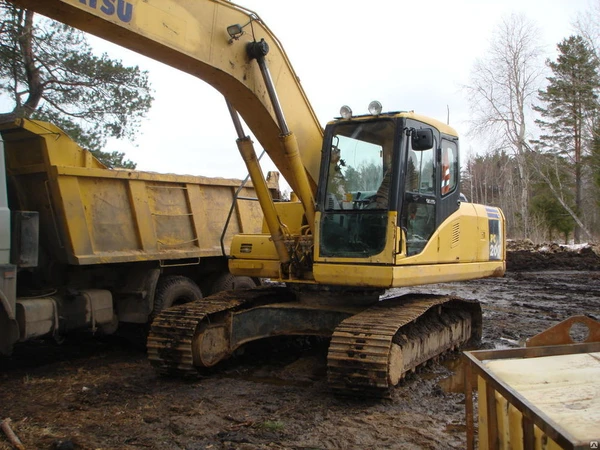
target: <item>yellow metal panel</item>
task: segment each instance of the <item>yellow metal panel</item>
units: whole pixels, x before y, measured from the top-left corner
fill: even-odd
[[[512,449],[511,434],[510,436],[509,418],[507,414],[509,405],[505,398],[497,392],[494,392],[494,396],[496,404],[497,429],[498,429],[497,433],[499,442],[499,448],[503,450],[508,450]]]
[[[439,227],[420,254],[408,257],[398,251],[402,243],[398,237],[403,234],[396,226],[398,216],[390,211],[385,250],[381,254],[362,259],[354,258],[321,258],[318,251],[318,238],[320,234],[318,226],[315,239],[315,263],[313,271],[316,282],[360,286],[395,287],[473,279],[492,276],[501,276],[505,270],[505,261],[489,261],[488,220],[484,207],[465,203]],[[458,245],[452,245],[459,227]],[[319,211],[317,217],[317,224],[321,223]],[[391,265],[374,265],[387,263]]]
[[[461,203],[460,208],[443,222],[434,233],[421,253],[408,257],[399,254],[402,259],[398,259],[397,264],[404,265],[467,262],[485,261],[489,260],[487,233],[488,223],[487,216],[482,217],[477,205],[466,203]]]
[[[242,235],[236,235],[232,240],[230,253],[232,257],[242,260],[274,260],[279,261],[278,255],[272,240],[270,236],[266,234],[246,234]]]
[[[157,251],[156,235],[150,210],[145,182],[138,180],[130,180],[128,184],[131,204],[133,209],[133,217],[136,227],[141,248],[145,251],[152,252]]]
[[[279,279],[281,275],[279,270],[280,266],[279,261],[265,260],[245,260],[231,259],[229,262],[229,269],[232,274],[241,276],[258,277],[263,278]]]
[[[490,221],[486,207],[482,205],[461,203],[460,208],[443,222],[434,233],[421,253],[408,257],[403,254],[397,255],[396,264],[401,265],[422,265],[452,263],[466,263],[485,262],[490,260],[490,237],[489,233]],[[499,223],[501,236],[495,238],[505,241],[505,235],[504,218],[499,210],[494,208],[500,218]],[[498,268],[505,265],[499,263],[505,259],[504,245],[496,245],[496,249],[501,252],[497,261]],[[504,272],[504,268],[501,272],[496,272],[493,276],[501,276]]]
[[[79,166],[56,166],[55,169],[58,175],[83,176],[91,176],[99,178],[104,178],[128,180],[135,180],[152,181],[162,183],[184,183],[199,184],[205,186],[214,186],[236,188],[241,184],[241,180],[228,178],[196,176],[192,175],[151,172],[146,172],[134,170],[118,169],[86,168]],[[245,184],[247,189],[252,189],[253,184],[249,182]],[[43,165],[39,165],[40,169],[48,167]],[[15,168],[16,171],[21,168]]]
[[[378,287],[383,287],[387,288],[392,286],[393,268],[389,267],[361,265],[335,264],[321,264],[315,263],[313,267],[313,276],[318,283],[329,284],[353,286]]]
[[[87,254],[94,253],[90,236],[90,230],[86,219],[86,215],[79,189],[79,179],[74,177],[60,177],[57,181],[59,195],[64,209],[58,212],[67,226],[65,232],[72,255]]]
[[[194,232],[195,242],[194,241],[195,246],[200,247],[200,240],[201,236],[206,236],[206,215],[207,209],[201,199],[201,186],[194,184],[186,184],[187,199],[188,201],[188,207],[191,213],[191,221]]]
[[[413,112],[405,112],[397,115],[402,116],[419,121],[430,124],[441,132],[453,136],[458,137],[458,134],[455,129],[447,124],[432,118],[420,115]]]
[[[20,147],[22,151],[15,151],[10,158],[15,164],[9,162],[8,166],[15,166],[22,167],[34,164],[59,165],[86,167],[104,168],[106,167],[93,157],[90,152],[81,148],[56,126],[46,122],[23,119],[18,119],[13,123],[6,123],[0,126],[0,130],[10,129],[10,133],[3,133],[3,138],[11,142],[10,146],[16,149]]]
[[[254,200],[245,200],[245,198],[252,198],[256,199],[256,194],[253,189],[245,188],[239,192],[238,198],[243,198],[236,201],[236,210],[237,212],[235,217],[238,227],[239,233],[260,233],[262,228],[263,216],[262,211],[258,202]],[[229,229],[234,230],[234,227]],[[244,220],[244,218],[248,219],[250,220]]]
[[[410,265],[428,265],[450,263],[469,263],[489,261],[489,220],[484,206],[466,203],[462,203],[459,209],[442,223],[431,237],[421,253],[408,257],[398,247],[403,245],[399,238],[404,235],[401,230],[396,227],[397,217],[395,212],[390,212],[386,243],[386,247],[381,254],[363,260],[356,258],[321,258],[318,251],[319,245],[318,239],[320,235],[318,227],[315,238],[315,261],[319,262],[346,263],[351,261],[359,264],[363,262],[380,263],[394,263],[401,266]],[[317,224],[320,224],[320,213],[317,213]]]
[[[77,196],[84,209],[85,217],[88,227],[80,232],[87,232],[92,242],[94,253],[132,250],[136,251],[140,249],[140,245],[134,222],[134,215],[131,204],[127,180],[114,180],[91,177],[77,177],[79,190],[72,192],[73,196]],[[70,216],[68,224],[73,231],[77,230],[77,225]],[[60,177],[59,180],[65,179],[76,179],[73,177]],[[84,255],[86,252],[75,252],[79,255]]]
[[[169,250],[170,249],[189,249],[197,246],[197,242],[195,232],[192,228],[191,213],[188,206],[186,185],[171,183],[167,184],[159,183],[148,183],[147,187],[149,194],[149,202],[150,208],[153,218],[157,239],[159,249]]]
[[[478,262],[476,263],[460,263],[431,265],[385,266],[361,264],[329,264],[315,263],[313,269],[315,281],[322,283],[339,284],[354,286],[369,286],[386,288],[412,286],[424,284],[466,280],[496,276],[504,271],[504,262]]]
[[[198,186],[195,200],[197,203],[195,207],[196,220],[202,233],[198,237],[198,241],[200,248],[213,248],[220,252],[220,238],[232,200],[232,192],[231,188],[213,186],[209,188],[205,186]],[[230,233],[237,232],[237,223],[234,219],[230,229],[234,229]],[[229,246],[227,236],[225,240],[226,252]]]
[[[441,132],[451,136],[459,137],[457,131],[452,127],[442,122],[435,119],[412,112],[408,112],[404,111],[393,115],[393,117],[412,119],[418,121],[428,124],[432,126]],[[362,118],[360,117],[353,117],[352,121],[357,121],[364,120],[366,121],[372,118],[366,116]],[[329,123],[334,123],[334,121],[330,121]]]
[[[18,174],[25,170],[28,173],[39,171],[44,171],[47,166],[45,157],[46,147],[45,140],[24,130],[18,130],[18,132],[8,135],[4,132],[2,136],[8,151],[5,151],[6,169],[9,174]]]
[[[304,211],[301,202],[282,202],[274,204],[280,220],[283,225],[286,232],[292,235],[302,235],[302,223],[304,215]],[[262,230],[263,233],[268,233],[269,231],[265,223],[263,223]]]

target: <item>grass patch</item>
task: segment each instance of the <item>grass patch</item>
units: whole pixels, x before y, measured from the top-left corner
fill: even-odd
[[[278,432],[283,431],[284,427],[285,429],[285,425],[283,422],[275,420],[276,421],[270,420],[269,420],[259,423],[255,424],[256,428],[273,432]]]

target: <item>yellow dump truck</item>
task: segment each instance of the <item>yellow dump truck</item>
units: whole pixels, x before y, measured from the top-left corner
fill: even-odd
[[[87,329],[109,333],[116,331],[119,322],[146,323],[159,311],[178,303],[184,303],[220,290],[255,286],[258,281],[247,277],[235,277],[228,272],[226,258],[234,234],[261,232],[263,217],[251,184],[244,185],[241,180],[155,173],[107,168],[55,126],[45,122],[19,119],[9,123],[0,124],[0,166],[0,209],[0,354],[10,354],[15,343],[39,337],[60,337],[73,329]],[[270,172],[267,185],[275,198],[278,194],[278,173]]]

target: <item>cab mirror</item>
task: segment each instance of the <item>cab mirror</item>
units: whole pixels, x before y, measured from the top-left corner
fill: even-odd
[[[430,149],[433,147],[433,133],[431,129],[427,128],[423,129],[414,129],[411,135],[412,145],[412,149],[418,151],[422,151]]]

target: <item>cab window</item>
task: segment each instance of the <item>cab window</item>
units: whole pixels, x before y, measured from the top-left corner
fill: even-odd
[[[458,162],[458,149],[456,143],[454,142],[443,139],[441,150],[442,154],[441,161],[441,194],[444,196],[454,191],[457,185],[459,165]]]
[[[434,195],[434,183],[435,179],[434,164],[434,148],[423,151],[416,151],[410,150],[407,165],[407,181],[406,190],[413,193]]]

